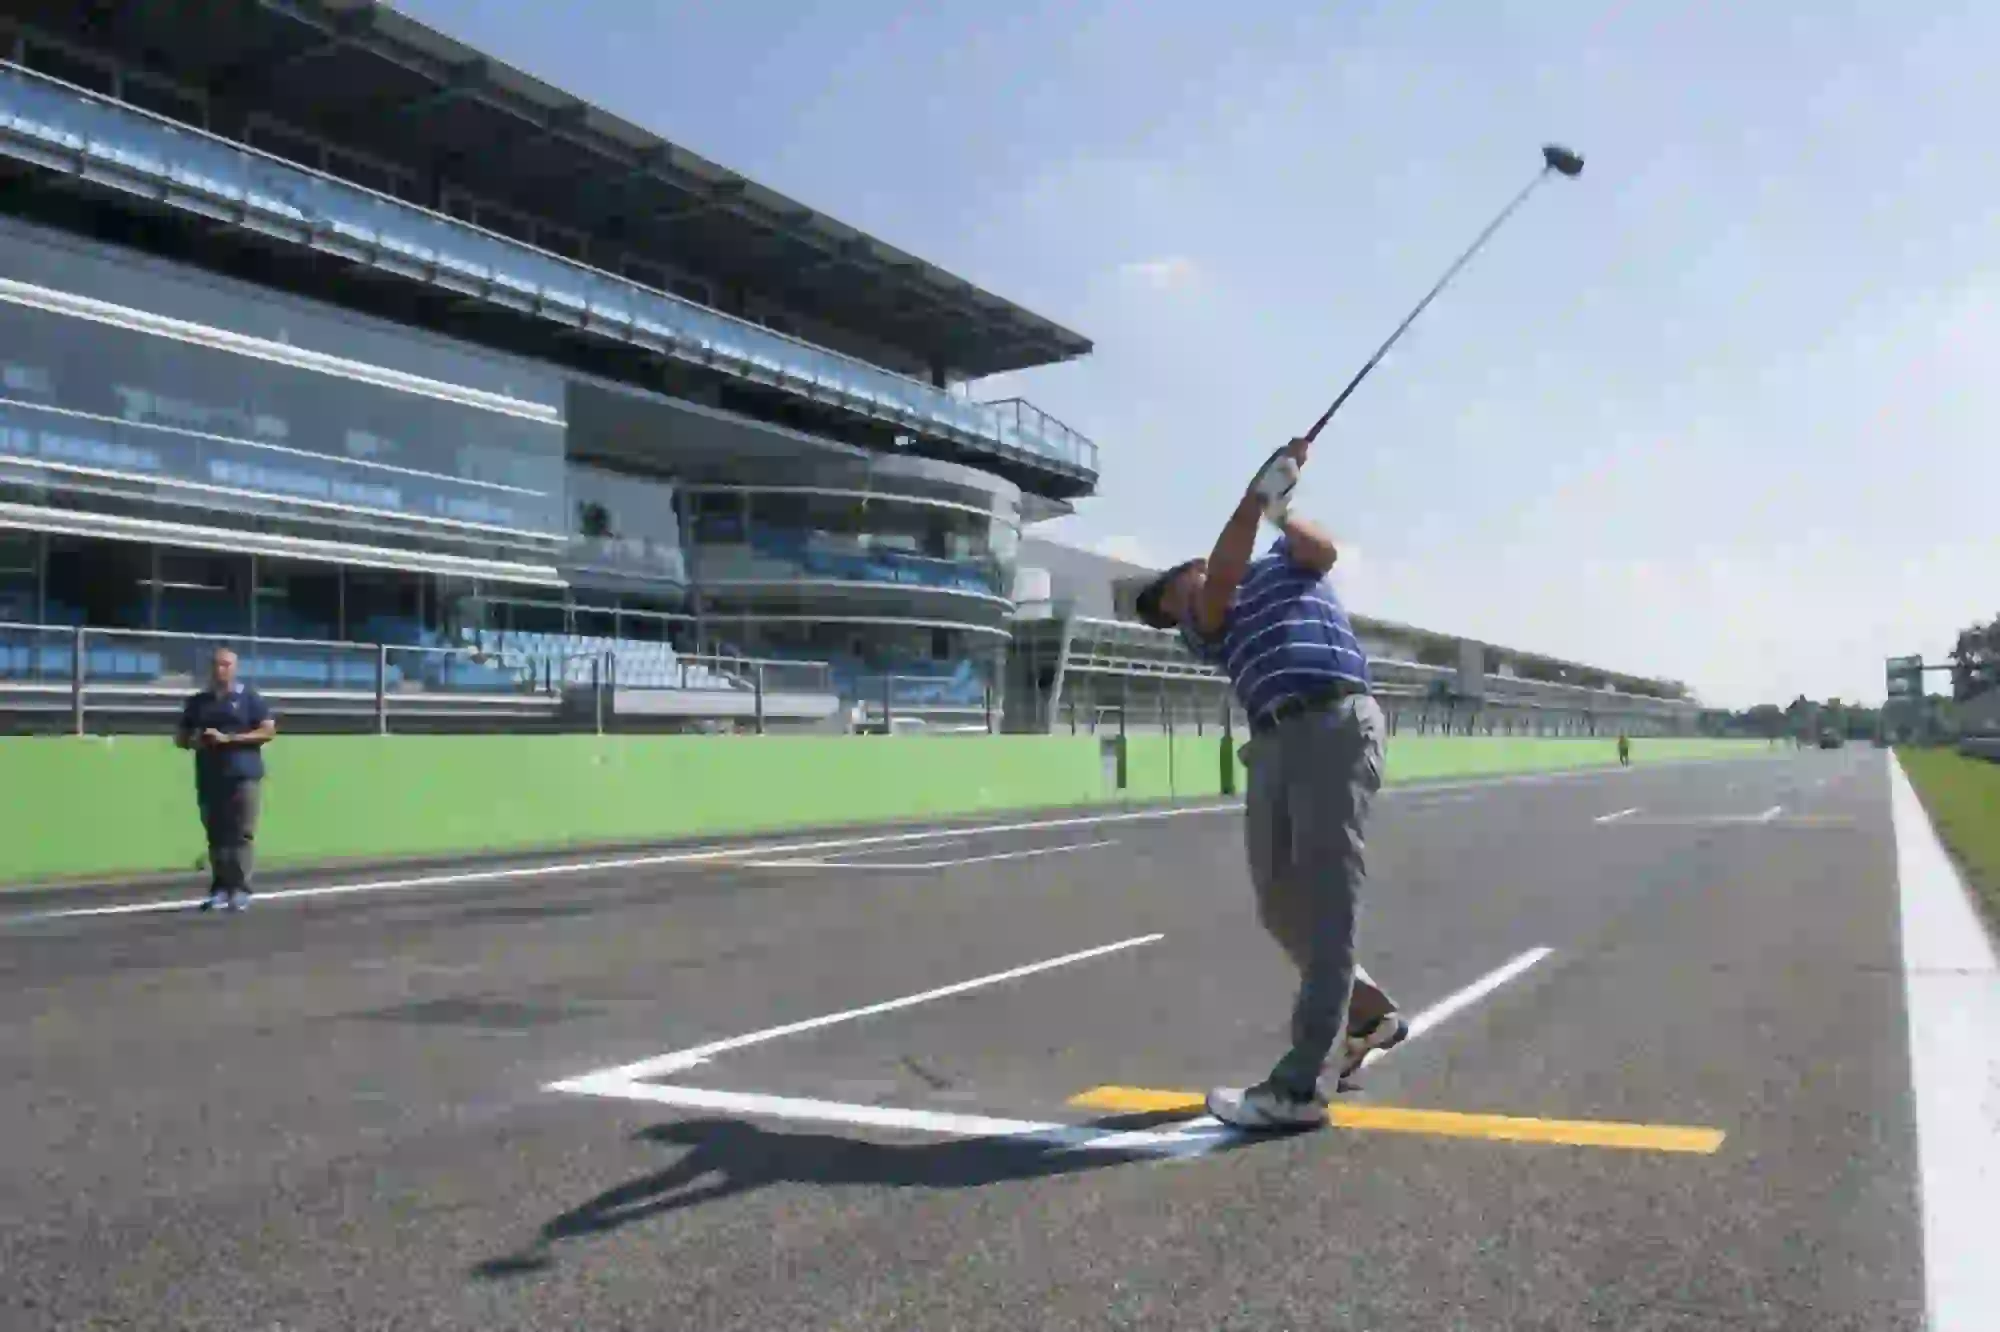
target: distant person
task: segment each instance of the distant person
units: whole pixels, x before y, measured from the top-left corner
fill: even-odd
[[[211,878],[210,894],[199,909],[240,911],[248,903],[254,869],[254,841],[265,771],[262,747],[276,735],[276,722],[258,691],[237,680],[238,655],[225,647],[213,653],[209,687],[190,696],[184,703],[175,743],[194,752],[197,803],[206,837]]]
[[[1617,737],[1616,745],[1619,762],[1621,766],[1630,766],[1630,741],[1628,736],[1621,732]]]

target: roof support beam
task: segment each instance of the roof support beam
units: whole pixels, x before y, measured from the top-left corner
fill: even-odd
[[[423,114],[458,98],[473,95],[486,86],[489,78],[487,61],[482,58],[472,58],[453,68],[447,78],[441,81],[431,91],[403,101],[389,110],[390,115],[409,117]]]
[[[337,50],[367,35],[375,24],[371,7],[329,15],[323,21],[311,20],[311,26],[319,35],[317,39],[297,46],[286,43],[275,43],[227,68],[209,81],[208,91],[212,97],[226,100],[251,95],[269,86],[275,78],[291,68]],[[309,22],[295,12],[285,11],[301,22]]]

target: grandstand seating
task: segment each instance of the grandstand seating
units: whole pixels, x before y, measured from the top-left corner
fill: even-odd
[[[325,628],[283,613],[260,614],[259,637],[252,639],[215,608],[186,600],[161,604],[162,633],[195,636],[175,639],[95,630],[86,647],[85,677],[95,683],[149,684],[190,679],[202,673],[203,638],[236,647],[244,678],[266,689],[374,690],[378,665],[373,646],[387,647],[386,685],[393,690],[408,685],[452,692],[516,693],[543,684],[588,686],[597,662],[613,663],[607,683],[625,687],[749,692],[757,688],[752,673],[683,658],[670,643],[582,634],[477,630],[449,636],[406,616],[371,616],[355,624],[352,644],[335,643]],[[68,639],[41,629],[0,637],[0,680],[46,683],[70,680],[75,652]],[[983,691],[970,662],[941,673],[928,662],[895,667],[895,674],[930,678],[897,681],[897,701],[912,706],[978,703]],[[842,693],[852,698],[868,672],[856,661],[846,663]],[[796,660],[819,663],[823,657],[800,653]],[[867,696],[880,697],[879,674]]]
[[[594,663],[609,658],[612,663],[612,679],[606,682],[626,687],[659,687],[734,690],[755,689],[751,681],[682,658],[669,643],[587,635],[529,632],[473,631],[465,645],[509,662],[523,661],[568,685],[592,684]]]
[[[909,708],[978,708],[986,702],[986,680],[974,661],[941,662],[917,658],[892,659],[888,664],[868,663],[855,656],[817,649],[789,649],[768,646],[759,649],[755,655],[776,660],[793,660],[828,665],[834,691],[844,702],[880,705],[885,677],[892,677],[891,705]],[[723,655],[752,655],[725,644]]]
[[[749,581],[784,581],[805,577],[929,587],[988,594],[997,592],[994,571],[979,561],[942,559],[865,543],[859,537],[786,529],[761,524],[751,527],[748,542],[705,542],[701,548],[705,571],[710,578]]]

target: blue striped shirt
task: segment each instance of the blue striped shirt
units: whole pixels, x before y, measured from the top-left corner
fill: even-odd
[[[1323,576],[1292,561],[1286,539],[1281,536],[1264,555],[1250,562],[1217,636],[1205,636],[1194,624],[1191,613],[1182,622],[1181,638],[1196,657],[1224,669],[1247,713],[1257,720],[1290,697],[1326,690],[1340,681],[1371,688],[1366,658],[1334,590]]]

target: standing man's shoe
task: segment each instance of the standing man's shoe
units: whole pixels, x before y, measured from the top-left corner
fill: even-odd
[[[208,896],[197,909],[203,912],[211,912],[219,908],[226,908],[229,903],[229,894],[221,889],[213,889]]]
[[[1327,1124],[1327,1103],[1317,1095],[1301,1096],[1265,1083],[1247,1089],[1217,1088],[1207,1094],[1206,1103],[1207,1112],[1222,1123],[1250,1131],[1293,1131],[1323,1127]]]
[[[226,909],[233,913],[240,912],[246,908],[250,899],[250,893],[246,890],[235,890],[229,894]]]

